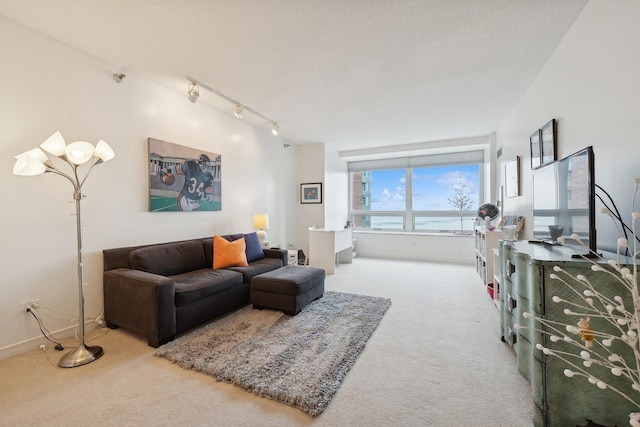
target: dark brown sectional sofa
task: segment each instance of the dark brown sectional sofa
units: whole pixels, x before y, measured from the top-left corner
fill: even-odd
[[[247,235],[239,234],[222,236],[231,241],[241,238],[246,239],[248,267],[232,267],[221,269],[213,269],[213,237],[174,242],[103,250],[104,268],[103,276],[104,300],[104,314],[107,325],[111,328],[121,327],[144,336],[150,346],[157,347],[173,339],[177,335],[231,310],[249,304],[251,278],[255,276],[287,265],[287,250],[256,248],[257,237],[252,233]]]

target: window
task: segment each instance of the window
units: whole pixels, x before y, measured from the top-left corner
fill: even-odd
[[[442,162],[442,155],[350,163],[351,215],[355,229],[367,230],[458,233],[472,232],[477,208],[482,197],[482,152],[471,152],[476,154],[470,156],[466,153],[455,153],[449,162]]]

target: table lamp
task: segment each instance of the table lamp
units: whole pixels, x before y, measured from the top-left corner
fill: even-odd
[[[257,234],[258,238],[261,243],[266,241],[268,236],[265,230],[269,228],[269,215],[266,213],[257,213],[253,215],[253,228],[257,230]]]

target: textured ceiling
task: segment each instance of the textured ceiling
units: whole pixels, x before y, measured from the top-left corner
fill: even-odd
[[[115,65],[115,71],[146,78],[185,94],[189,75],[280,123],[280,136],[296,144],[323,142],[343,150],[486,135],[496,130],[545,63],[588,0],[185,0],[0,0],[0,14]],[[233,106],[202,90],[200,102],[232,114]]]

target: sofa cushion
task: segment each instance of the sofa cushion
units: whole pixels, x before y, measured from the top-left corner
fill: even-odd
[[[175,283],[175,306],[183,306],[215,294],[226,291],[234,287],[242,284],[242,275],[232,271],[223,269],[219,270],[213,270],[208,268],[171,276]]]
[[[244,239],[240,239],[230,242],[222,237],[215,235],[213,241],[213,269],[220,269],[235,266],[248,266],[245,250],[246,247]]]
[[[248,267],[230,267],[229,270],[231,270],[242,273],[244,283],[250,283],[252,278],[257,275],[267,272],[275,270],[279,268],[283,267],[283,261],[278,258],[264,258],[255,261],[251,263]]]
[[[205,253],[205,258],[207,262],[207,266],[213,268],[213,237],[212,237],[202,239],[202,242]],[[243,234],[232,234],[230,235],[225,235],[221,236],[226,240],[230,242],[243,238]]]
[[[132,269],[142,270],[151,273],[167,276],[175,275],[194,270],[206,268],[206,262],[203,247],[198,241],[188,241],[184,242],[163,244],[149,246],[133,250],[129,256],[129,261]]]
[[[205,258],[207,263],[207,267],[212,268],[213,264],[213,237],[209,237],[211,238],[205,238],[201,240],[205,254]]]
[[[256,232],[252,232],[254,233],[245,234],[244,237],[246,247],[245,251],[248,264],[256,260],[264,258],[265,256],[261,245]]]

